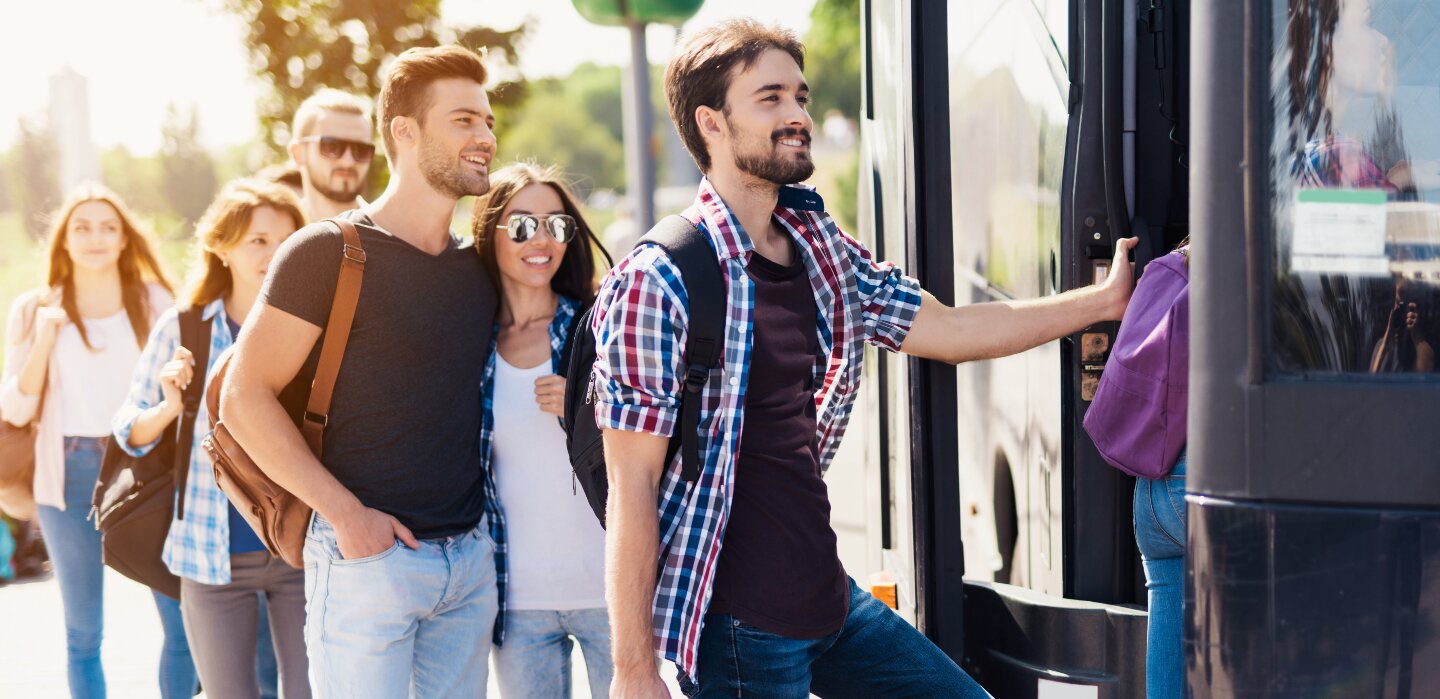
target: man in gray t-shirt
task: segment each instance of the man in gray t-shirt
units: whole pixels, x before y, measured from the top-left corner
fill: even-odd
[[[391,64],[379,97],[378,118],[392,172],[388,188],[375,202],[341,216],[356,224],[366,256],[362,288],[324,435],[323,463],[311,453],[279,397],[309,385],[335,290],[342,253],[341,235],[326,224],[310,225],[289,239],[273,262],[254,314],[239,341],[221,402],[221,413],[232,434],[267,475],[315,509],[305,548],[307,611],[306,642],[312,686],[319,696],[484,696],[491,636],[497,637],[504,578],[503,518],[494,497],[494,481],[479,459],[480,383],[496,305],[495,291],[472,249],[459,243],[448,228],[458,199],[488,191],[488,166],[495,152],[494,119],[484,88],[485,69],[475,52],[453,46],[406,51]]]

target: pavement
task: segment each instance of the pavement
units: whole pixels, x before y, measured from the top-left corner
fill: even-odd
[[[0,699],[63,699],[68,696],[62,602],[58,584],[50,575],[0,587]],[[108,696],[112,699],[154,699],[159,697],[158,671],[162,632],[150,590],[106,568],[105,587],[105,639],[102,645],[102,662],[105,668]],[[572,678],[586,677],[582,655],[577,645],[573,658]],[[582,680],[575,682],[573,697],[590,699],[589,685]],[[500,697],[492,671],[488,696]],[[673,669],[668,674],[674,696],[682,696],[674,686]]]

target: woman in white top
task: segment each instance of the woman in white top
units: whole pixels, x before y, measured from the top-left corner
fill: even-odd
[[[68,677],[72,697],[105,697],[106,691],[101,661],[103,571],[100,534],[87,518],[113,413],[125,402],[129,379],[152,324],[172,304],[171,287],[144,234],[117,195],[88,184],[62,205],[50,236],[47,287],[23,295],[12,304],[7,325],[4,381],[0,388],[0,416],[17,427],[38,420],[34,485],[37,514],[61,592],[67,631]],[[178,602],[155,593],[165,635],[160,674],[161,693],[165,698],[193,696],[197,680],[184,635]]]
[[[570,697],[571,653],[576,640],[582,646],[592,697],[607,697],[613,670],[604,593],[604,531],[574,483],[562,427],[564,380],[558,363],[573,319],[594,297],[594,236],[581,217],[574,198],[556,170],[522,164],[505,167],[491,176],[491,190],[475,204],[473,227],[477,249],[492,278],[499,281],[501,303],[485,377],[481,454],[494,475],[505,521],[508,579],[502,590],[503,642],[495,648],[495,670],[503,699]]]

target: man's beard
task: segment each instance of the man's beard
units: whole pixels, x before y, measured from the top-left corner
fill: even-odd
[[[735,150],[734,159],[736,167],[742,172],[765,181],[781,186],[802,182],[809,178],[814,172],[815,166],[808,153],[797,153],[798,157],[793,160],[782,155],[776,151],[780,138],[801,138],[809,145],[810,137],[808,130],[789,128],[773,131],[767,147],[763,144],[747,150]],[[740,143],[739,135],[732,127],[731,134]]]
[[[334,173],[341,170],[341,168],[330,169],[325,173],[317,173],[315,167],[311,165],[308,173],[311,186],[324,197],[336,203],[344,204],[353,203],[365,186],[364,179],[358,169],[350,169],[355,174],[353,186],[337,188],[330,185]]]
[[[449,197],[457,200],[466,196],[477,196],[485,194],[490,188],[488,173],[480,173],[469,169],[458,156],[449,152],[426,137],[422,132],[419,146],[419,165],[423,175],[432,188]]]

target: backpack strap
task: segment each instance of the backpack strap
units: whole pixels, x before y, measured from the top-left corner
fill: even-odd
[[[685,353],[686,370],[680,409],[680,441],[678,445],[682,456],[682,476],[689,482],[697,482],[700,471],[699,421],[703,390],[711,372],[718,363],[723,349],[724,319],[727,303],[724,281],[716,253],[709,241],[690,220],[678,215],[671,215],[659,222],[641,239],[663,247],[679,269],[689,300],[687,338]],[[672,439],[667,458],[673,458],[677,445]]]
[[[343,239],[341,264],[335,292],[306,409],[301,424],[302,432],[312,452],[319,458],[323,447],[323,432],[327,424],[335,383],[343,357],[358,303],[366,258],[357,230],[351,221],[335,218],[325,220],[341,232]]]
[[[179,312],[180,344],[191,351],[197,375],[183,391],[183,411],[177,432],[177,442],[174,450],[174,480],[176,492],[175,518],[184,520],[185,500],[195,427],[199,408],[205,389],[211,342],[211,324],[203,319],[204,308],[192,307]]]

